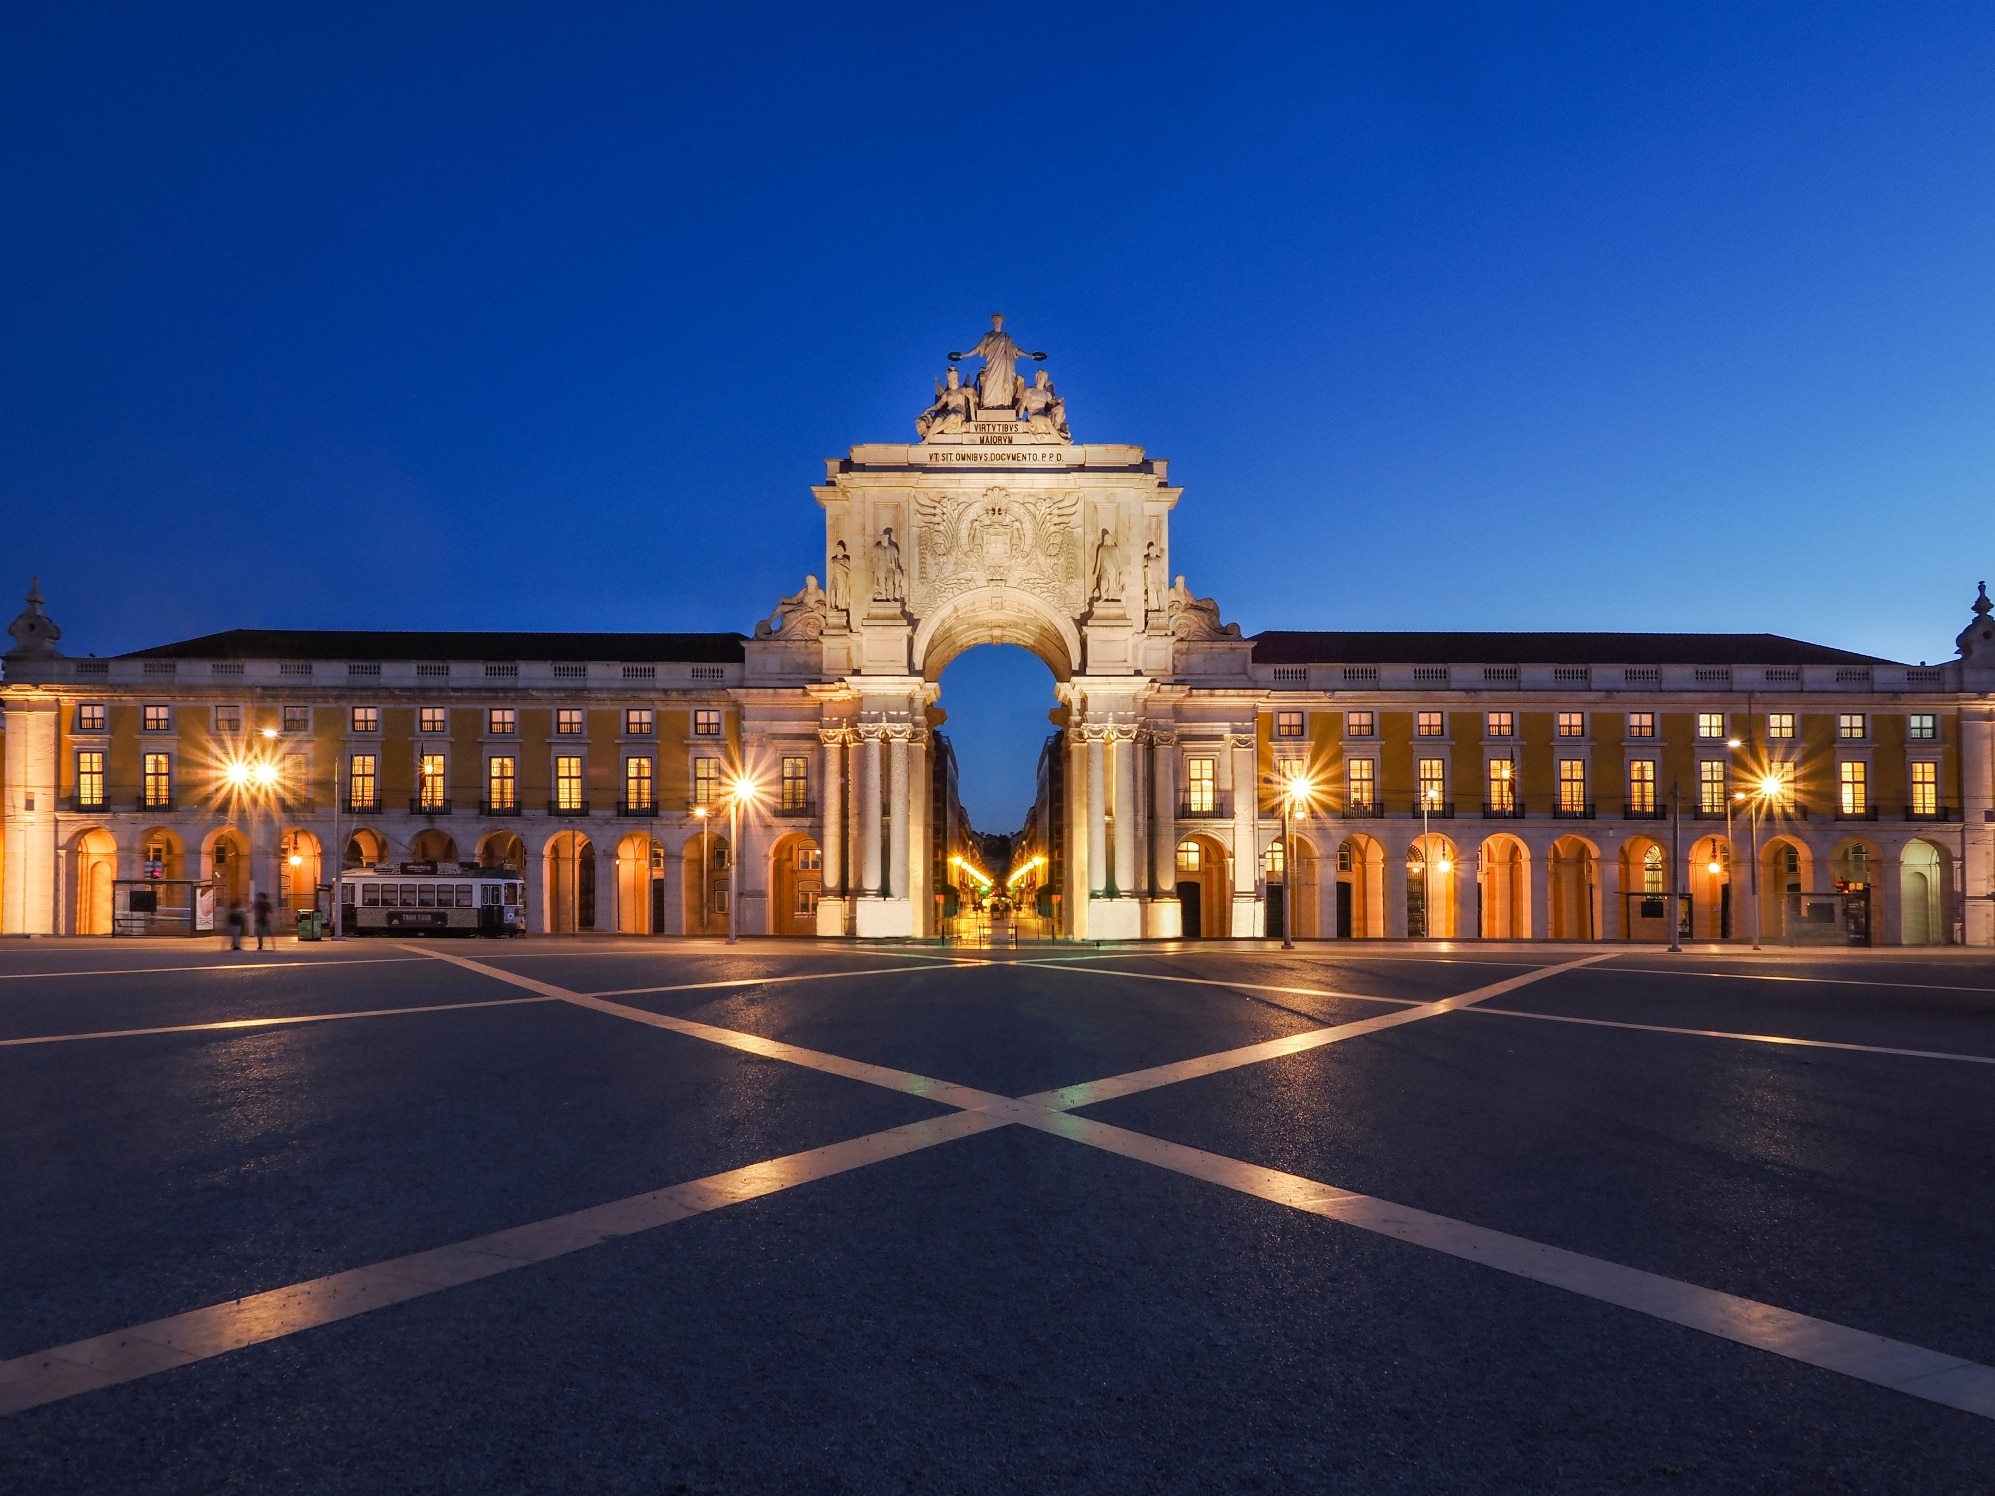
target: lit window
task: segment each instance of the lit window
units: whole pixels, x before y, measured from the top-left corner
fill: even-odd
[[[1486,714],[1486,736],[1493,738],[1508,738],[1514,735],[1514,714],[1509,711],[1491,711]]]
[[[283,706],[281,715],[282,729],[285,733],[301,733],[310,731],[310,708],[303,706]]]
[[[1696,737],[1703,740],[1721,740],[1725,734],[1725,721],[1723,713],[1713,712],[1697,713]]]
[[[651,708],[634,708],[625,710],[625,734],[632,736],[650,736],[654,730],[654,714]]]
[[[146,705],[143,709],[143,730],[151,732],[163,732],[171,729],[171,708],[164,705]]]
[[[1652,738],[1656,735],[1655,716],[1654,712],[1630,712],[1627,717],[1627,735],[1631,738]]]
[[[554,762],[556,799],[555,809],[562,812],[576,812],[584,809],[583,792],[582,759],[578,756],[557,756]]]
[[[1720,760],[1703,760],[1698,764],[1699,780],[1699,811],[1706,815],[1720,815],[1725,812],[1729,799],[1727,763]]]
[[[80,732],[101,732],[106,730],[107,718],[107,708],[101,704],[79,704],[76,710],[76,730]]]
[[[1913,741],[1932,741],[1937,739],[1937,729],[1936,716],[1932,714],[1912,714],[1909,719],[1908,736]]]
[[[1645,851],[1643,857],[1643,885],[1645,894],[1656,895],[1665,893],[1665,858],[1661,847],[1652,844]]]
[[[439,810],[445,805],[447,797],[445,756],[441,754],[422,754],[419,759],[419,807],[424,810]]]
[[[142,773],[143,808],[150,809],[170,808],[172,801],[172,787],[170,755],[162,753],[148,753],[143,756]]]
[[[1795,717],[1794,713],[1769,713],[1767,720],[1767,737],[1771,740],[1791,740],[1796,736]]]
[[[1285,863],[1284,849],[1282,841],[1278,839],[1269,845],[1264,854],[1264,875],[1270,881],[1281,881],[1284,875]]]
[[[492,811],[511,811],[517,809],[517,761],[511,756],[492,757],[488,762],[488,808]]]
[[[795,866],[799,872],[822,872],[822,850],[814,844],[806,843],[798,847],[795,853]]]
[[[1771,782],[1771,789],[1768,798],[1775,809],[1791,813],[1794,807],[1795,765],[1791,762],[1776,762],[1768,766],[1768,778]]]
[[[1370,812],[1376,810],[1376,765],[1374,760],[1365,758],[1347,760],[1348,785],[1348,806],[1351,811]]]
[[[511,708],[493,708],[488,710],[488,735],[499,736],[509,736],[517,733],[517,711]]]
[[[1210,814],[1216,811],[1216,759],[1196,757],[1187,760],[1188,779],[1187,796],[1187,811],[1192,814]]]
[[[1423,758],[1418,761],[1418,779],[1420,802],[1430,813],[1441,810],[1445,804],[1445,760],[1438,758]]]
[[[370,812],[377,809],[377,760],[374,754],[354,754],[349,761],[348,810]]]
[[[1440,737],[1444,735],[1444,714],[1439,711],[1421,711],[1416,714],[1416,735],[1420,737]]]
[[[719,736],[721,732],[721,712],[717,709],[697,709],[694,713],[694,733],[698,736]]]
[[[242,729],[242,713],[240,705],[219,705],[214,708],[214,728],[217,733],[240,733]]]
[[[374,707],[353,707],[350,713],[350,731],[354,733],[374,733],[379,731],[379,710]]]
[[[440,707],[424,707],[419,709],[419,731],[426,735],[439,735],[447,732],[447,710]]]
[[[625,799],[627,811],[646,811],[653,808],[653,760],[648,757],[632,757],[625,760]]]
[[[1927,761],[1911,763],[1911,813],[1916,816],[1935,817],[1939,813],[1938,790],[1938,763]]]
[[[1199,873],[1201,866],[1201,848],[1196,840],[1184,840],[1176,848],[1176,866],[1180,873]]]
[[[78,809],[102,809],[105,804],[105,754],[101,751],[86,751],[77,753],[76,800]]]
[[[716,802],[720,795],[720,759],[702,757],[694,761],[694,788],[693,805],[706,806]]]
[[[309,755],[304,753],[286,753],[282,758],[279,783],[282,793],[291,797],[303,797],[308,790],[310,783],[309,767],[310,763]]]
[[[1557,736],[1561,738],[1579,738],[1584,736],[1584,714],[1577,712],[1559,712],[1557,716]]]
[[[804,812],[808,810],[808,756],[786,756],[781,759],[780,774],[780,809],[789,812]]]
[[[1492,759],[1488,762],[1488,809],[1494,812],[1510,812],[1515,810],[1515,764],[1510,758]]]
[[[1375,717],[1372,711],[1348,711],[1346,729],[1347,736],[1354,738],[1369,738],[1375,735]]]
[[[1862,739],[1866,736],[1867,720],[1864,714],[1853,714],[1845,713],[1838,716],[1838,737],[1842,739]]]
[[[1280,711],[1275,714],[1275,736],[1279,738],[1300,738],[1304,736],[1304,713],[1297,711]]]
[[[1567,758],[1559,761],[1559,807],[1562,812],[1573,814],[1583,814],[1587,806],[1586,762],[1582,759]]]
[[[1867,766],[1863,761],[1843,760],[1839,766],[1840,812],[1846,816],[1860,816],[1867,813]]]
[[[556,710],[556,731],[558,735],[574,736],[583,734],[583,710],[570,708]]]
[[[1631,814],[1652,815],[1656,808],[1656,786],[1657,762],[1651,759],[1631,759],[1628,765],[1628,809]]]

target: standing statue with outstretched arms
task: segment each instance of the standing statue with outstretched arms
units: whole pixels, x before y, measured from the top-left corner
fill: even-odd
[[[949,362],[955,363],[967,358],[980,358],[984,361],[976,380],[978,405],[984,408],[1014,409],[1021,382],[1016,373],[1016,364],[1020,358],[1043,362],[1048,356],[1045,352],[1027,352],[1003,331],[1003,314],[992,314],[992,328],[971,350],[948,353]]]

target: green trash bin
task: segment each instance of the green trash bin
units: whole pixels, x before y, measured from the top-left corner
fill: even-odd
[[[297,937],[302,941],[320,941],[323,937],[323,917],[316,909],[299,913],[297,923]]]

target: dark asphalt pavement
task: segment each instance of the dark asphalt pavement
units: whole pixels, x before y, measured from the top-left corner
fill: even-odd
[[[1978,1490],[1995,1483],[1995,1422],[1020,1127],[1003,1127],[144,1378],[0,1417],[0,1491],[451,1491]],[[0,1360],[938,1115],[940,1103],[573,1006],[387,943],[243,953],[96,941],[0,948],[0,1039],[456,1004],[448,1011],[0,1047]],[[1995,962],[1959,954],[1771,957],[1632,951],[1457,1012],[1087,1107],[1082,1116],[1995,1365],[1995,1065],[1654,1031],[1699,1028],[1974,1057],[1995,1055]],[[437,948],[616,1003],[1017,1096],[1390,1013],[1571,959],[1570,951],[1327,947],[1031,952],[985,965],[903,950],[542,941]]]

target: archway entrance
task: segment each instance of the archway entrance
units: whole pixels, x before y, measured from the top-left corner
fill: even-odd
[[[301,829],[285,832],[280,842],[279,877],[279,903],[285,920],[293,920],[299,912],[316,908],[321,877],[321,852],[319,840],[313,833]]]
[[[582,833],[566,829],[550,838],[544,853],[544,886],[547,904],[546,928],[553,933],[579,933],[596,929],[596,853],[592,842]]]
[[[665,934],[666,864],[664,844],[645,832],[632,832],[618,841],[614,856],[616,875],[615,930],[628,934]]]
[[[683,928],[689,934],[725,934],[727,929],[728,879],[728,843],[723,829],[719,834],[706,829],[689,836],[682,853],[684,901]]]
[[[822,889],[822,850],[817,842],[807,834],[795,833],[779,839],[771,853],[771,933],[781,936],[815,935],[817,927],[817,906]]]
[[[1407,857],[1407,933],[1410,938],[1453,938],[1457,932],[1457,888],[1458,856],[1452,840],[1438,833],[1428,833],[1414,840]]]
[[[1549,849],[1547,931],[1553,941],[1594,941],[1599,927],[1597,908],[1597,853],[1593,845],[1582,837],[1568,835],[1558,838]]]
[[[1946,862],[1938,848],[1923,839],[1907,843],[1901,858],[1900,881],[1900,941],[1906,945],[1943,944],[1946,901]]]
[[[367,828],[357,828],[349,835],[344,854],[344,867],[348,869],[371,867],[385,863],[387,859],[387,847],[385,839],[379,833]]]
[[[75,843],[76,888],[75,933],[82,935],[107,935],[113,933],[113,885],[116,878],[117,850],[115,839],[108,830],[93,828],[80,834]]]
[[[410,843],[410,859],[419,862],[458,862],[458,849],[453,837],[442,830],[432,827],[420,831]]]
[[[1181,910],[1182,932],[1185,939],[1218,938],[1229,935],[1230,901],[1227,855],[1224,846],[1212,836],[1196,834],[1180,839],[1175,851],[1176,891]]]
[[[1485,840],[1478,861],[1478,891],[1480,902],[1480,935],[1490,939],[1529,939],[1532,933],[1530,904],[1529,853],[1523,842],[1515,836],[1500,833]]]
[[[1338,938],[1382,938],[1386,935],[1385,858],[1383,845],[1375,838],[1358,834],[1343,841],[1338,848],[1335,928]]]

